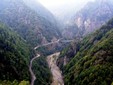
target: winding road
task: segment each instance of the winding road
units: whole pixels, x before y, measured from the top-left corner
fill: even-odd
[[[32,65],[33,61],[39,57],[40,57],[40,54],[37,54],[37,56],[31,59],[29,67],[29,69],[31,76],[31,84],[29,85],[34,85],[34,83],[36,79],[36,77],[34,73],[33,74]],[[61,40],[59,38],[57,41],[51,42],[46,44],[40,45],[34,48],[35,51],[37,48],[49,45],[56,43],[57,43]]]
[[[57,41],[53,41],[49,43],[41,45],[38,46],[33,49],[35,50],[40,47],[47,46],[52,44],[57,43],[61,40],[59,38]]]
[[[56,60],[57,60],[60,53],[59,51],[59,53],[55,53],[47,57],[47,61],[51,70],[51,71],[53,75],[53,81],[51,85],[64,85],[63,80],[60,69],[58,67],[56,64]],[[37,54],[36,57],[32,58],[30,62],[29,69],[31,76],[31,84],[29,85],[34,85],[34,83],[36,79],[36,77],[34,73],[33,74],[32,65],[33,61],[39,57],[40,57],[40,54]],[[55,41],[53,41],[49,43],[41,45],[35,47],[34,50],[35,50],[40,47],[47,46],[52,44],[57,43],[60,41],[61,41],[62,38],[59,39]],[[67,40],[62,42],[66,43],[64,42],[70,42],[73,40]]]
[[[34,73],[33,74],[32,65],[33,61],[39,57],[41,56],[38,54],[37,55],[37,56],[31,59],[29,69],[31,76],[31,85],[34,85],[34,81],[36,80],[36,77]]]

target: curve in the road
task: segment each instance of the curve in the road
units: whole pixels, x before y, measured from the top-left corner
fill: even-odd
[[[34,85],[34,83],[36,79],[36,77],[34,73],[33,74],[32,65],[33,61],[39,57],[40,57],[40,54],[37,54],[37,56],[31,59],[29,67],[30,75],[31,73],[31,84],[29,85]],[[35,50],[40,47],[45,46],[59,42],[60,39],[59,39],[56,41],[52,42],[38,46],[33,49]]]
[[[40,57],[40,54],[37,54],[37,56],[31,59],[29,67],[29,69],[31,76],[31,84],[29,85],[34,85],[34,81],[36,80],[36,77],[34,73],[33,74],[32,65],[33,61],[39,57]],[[57,43],[63,39],[61,38],[55,41],[52,41],[52,42],[41,45],[35,47],[34,50],[35,50],[40,47],[47,46],[52,44]],[[66,42],[71,42],[73,40],[66,40],[68,41],[63,41]]]
[[[34,85],[34,81],[36,80],[36,77],[34,73],[33,74],[32,65],[33,61],[39,57],[41,56],[38,54],[37,55],[37,56],[31,59],[29,69],[31,76],[31,85]]]
[[[65,43],[75,41],[73,40],[63,40],[63,38],[61,38],[55,41],[52,41],[52,42],[41,45],[35,47],[34,50],[35,50],[40,47],[46,46],[56,43],[60,42]]]

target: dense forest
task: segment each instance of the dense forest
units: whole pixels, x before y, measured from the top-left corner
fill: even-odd
[[[113,19],[111,19],[108,23],[104,25],[98,30],[92,34],[90,34],[83,39],[79,44],[79,49],[72,60],[65,66],[63,72],[64,70],[64,77],[65,85],[71,85],[75,84],[80,85],[111,85],[111,84],[113,81],[113,57],[112,59],[113,53],[113,23]]]
[[[58,28],[55,20],[52,14],[45,8],[41,5],[37,3],[36,5],[35,3],[36,9],[36,10],[31,7],[30,6],[30,5],[25,2],[28,0],[5,0],[0,3],[0,22],[4,23],[6,25],[2,25],[1,23],[0,38],[0,51],[1,55],[0,62],[0,83],[9,85],[13,84],[14,85],[21,83],[25,83],[25,85],[30,83],[31,78],[29,70],[29,64],[31,59],[36,56],[37,51],[33,51],[35,46],[50,42],[55,39],[59,38],[61,35]],[[34,61],[34,63],[32,69],[33,69],[35,74],[36,74],[36,77],[42,80],[44,80],[44,82],[49,83],[51,82],[51,77],[52,77],[45,58],[39,58],[39,60]],[[41,81],[37,79],[36,82],[36,84],[40,82]],[[48,75],[48,77],[43,77],[43,75]],[[48,50],[46,49],[44,49],[44,52]],[[39,13],[38,11],[43,11]],[[41,52],[43,56],[43,50],[42,52]],[[49,18],[51,15],[51,21],[50,18]],[[41,51],[42,50],[38,50],[39,51]],[[45,70],[44,71],[44,72],[41,71]],[[41,62],[41,66],[40,64]],[[45,64],[46,62],[46,66]]]
[[[21,38],[18,34],[11,30],[12,29],[8,27],[3,24],[0,23],[0,80],[6,80],[11,81],[11,82],[15,80],[15,81],[17,80],[18,81],[22,81],[24,80],[29,81],[30,79],[29,70],[28,70],[30,58],[32,55],[32,51],[28,45],[26,43],[23,38]]]
[[[35,74],[37,77],[37,78],[34,85],[40,84],[41,85],[50,85],[52,81],[52,75],[48,66],[48,64],[46,60],[46,58],[41,56],[40,58],[39,56],[39,58],[34,61],[36,62],[33,62],[33,70]],[[37,73],[37,71],[38,71],[38,72]]]
[[[113,16],[113,0],[101,0],[89,1],[82,9],[77,12],[73,12],[72,16],[64,16],[61,20],[65,17],[65,19],[61,23],[57,17],[61,17],[59,13],[54,15],[39,2],[35,0],[4,0],[0,2],[0,85],[30,85],[34,77],[37,78],[33,81],[34,85],[91,85],[113,85],[113,18],[111,19]],[[57,52],[61,54],[57,56]],[[66,13],[64,9],[61,13],[64,12]],[[70,19],[66,18],[70,17]],[[48,57],[49,54],[49,59]]]
[[[14,30],[27,41],[30,45],[34,47],[38,45],[43,44],[45,42],[50,42],[53,38],[57,38],[56,39],[60,37],[61,36],[59,30],[58,25],[57,27],[57,23],[56,23],[54,18],[50,12],[46,12],[45,9],[46,10],[48,9],[41,8],[41,6],[38,7],[38,3],[36,4],[37,8],[37,11],[32,8],[28,5],[26,3],[27,0],[5,0],[0,3],[1,6],[0,11],[0,21],[4,23],[10,27]],[[49,17],[48,19],[42,16],[43,14],[44,13],[47,15],[51,15],[51,16],[53,20],[51,22],[51,20]],[[45,12],[41,13],[42,14],[36,12],[39,10],[42,10],[43,12],[43,9]],[[29,2],[36,3],[32,1],[31,1]]]
[[[22,38],[15,32],[10,28],[6,26],[5,25],[0,23],[0,84],[11,85],[16,85],[21,84],[19,85],[23,84],[28,85],[30,84],[31,77],[30,79],[29,64],[30,60],[34,55],[35,57],[35,53],[23,38]],[[45,58],[43,57],[40,58],[33,62],[33,67],[31,68],[35,71],[34,72],[38,78],[36,81],[36,84],[37,85],[37,83],[40,83],[42,85],[46,85],[44,84],[49,83],[53,80],[51,80],[52,76],[48,67],[48,65]],[[47,77],[44,75],[48,75]],[[41,82],[42,80],[43,82],[43,83]]]

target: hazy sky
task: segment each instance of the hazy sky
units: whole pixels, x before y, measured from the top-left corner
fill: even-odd
[[[57,17],[60,19],[66,18],[64,17],[67,16],[69,18],[83,7],[84,7],[85,4],[90,1],[95,1],[93,0],[36,0],[39,2],[49,10]]]
[[[62,6],[62,5],[74,3],[79,4],[87,3],[89,1],[95,1],[93,0],[36,0],[38,1],[43,4],[43,5],[49,9],[56,7]]]

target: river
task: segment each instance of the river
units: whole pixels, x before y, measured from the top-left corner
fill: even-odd
[[[62,74],[62,73],[56,63],[57,60],[60,53],[61,52],[56,52],[58,53],[51,54],[51,55],[47,57],[47,60],[48,64],[53,76],[53,81],[51,85],[64,85]],[[37,56],[31,59],[29,67],[29,69],[31,76],[31,84],[29,85],[34,85],[34,83],[36,79],[36,77],[34,73],[33,74],[32,65],[33,61],[39,57],[40,57],[40,54],[37,54]],[[35,50],[40,47],[46,46],[56,43],[57,43],[63,38],[56,40],[57,41],[52,41],[52,42],[41,45],[35,47],[34,50]],[[67,41],[66,40],[66,42],[67,42]]]
[[[64,85],[62,73],[56,63],[57,60],[59,56],[60,52],[56,52],[58,53],[55,53],[51,55],[48,56],[47,59],[48,64],[50,69],[53,76],[53,80],[51,85]]]

